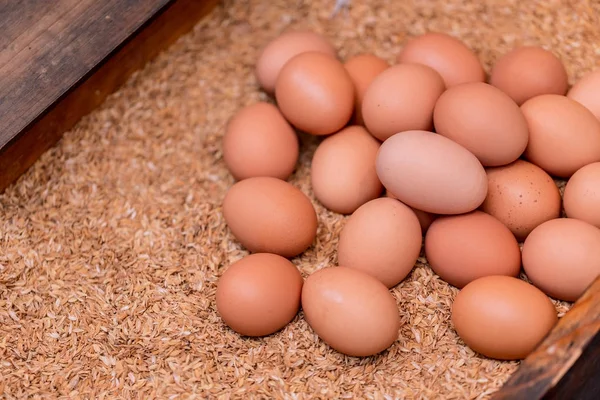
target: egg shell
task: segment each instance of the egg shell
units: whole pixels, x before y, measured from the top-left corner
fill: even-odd
[[[523,160],[518,160],[508,165],[486,169],[488,184],[488,193],[480,209],[493,216],[507,226],[515,236],[521,243],[533,229],[544,222],[559,217],[561,212],[561,197],[560,192],[554,181],[545,171],[533,164]]]
[[[275,90],[275,96],[279,109],[285,117],[292,125],[308,134],[317,135],[327,135],[337,132],[347,124],[352,116],[354,109],[354,84],[343,64],[338,60],[326,54],[318,52],[305,52],[291,58],[282,68],[277,79]]]
[[[477,210],[469,213],[453,216],[441,216],[432,223],[425,237],[425,254],[431,268],[441,279],[458,288],[462,288],[471,281],[485,276],[500,275],[518,277],[521,267],[521,252],[517,241],[511,231],[497,219],[488,214]]]
[[[340,233],[338,245],[338,261],[340,265],[360,270],[373,276],[389,288],[394,287],[408,276],[415,264],[420,253],[422,241],[421,227],[417,217],[411,208],[394,199],[382,197],[368,202],[357,209],[348,219]]]
[[[444,81],[447,88],[463,83],[474,82],[483,82],[486,78],[485,72],[481,63],[477,55],[462,41],[456,37],[440,32],[428,32],[428,33],[411,38],[406,44],[398,55],[397,60],[398,63],[417,63],[426,65],[434,69],[440,74]]]
[[[578,170],[570,177],[564,189],[563,200],[563,204],[565,212],[568,217],[578,219],[589,223],[600,229],[600,162],[596,162],[587,165]]]
[[[600,93],[600,69],[591,72],[585,75],[571,87],[567,94],[567,97],[580,103],[593,113],[597,119],[600,119],[600,96],[597,95]]]
[[[237,182],[228,190],[223,203],[223,214],[226,222],[233,236],[248,250],[253,253],[264,252],[277,254],[288,258],[296,256],[310,247],[316,235],[318,223],[316,212],[310,200],[302,191],[291,184],[276,178],[268,177],[254,177]]]
[[[445,89],[444,83],[440,75],[430,67],[419,64],[399,64],[391,67],[382,72],[374,79],[365,92],[362,105],[362,114],[366,127],[373,136],[382,141],[399,132],[409,130],[431,130],[433,126],[433,112],[436,101]]]
[[[349,58],[344,65],[354,84],[355,92],[354,122],[358,125],[364,125],[364,121],[362,115],[362,102],[366,91],[369,86],[376,77],[390,66],[388,62],[381,58],[371,53],[362,53]]]
[[[327,344],[336,351],[349,356],[362,357],[375,355],[387,349],[399,338],[400,318],[396,301],[385,285],[367,273],[351,268],[340,266],[326,268],[316,271],[307,278],[303,287],[301,300],[305,319],[314,332]]]
[[[326,138],[320,143],[315,152],[311,164],[311,182],[314,195],[325,207],[332,211],[343,214],[349,214],[368,201],[379,197],[383,189],[375,169],[375,162],[380,143],[362,126],[350,126],[333,135]]]
[[[456,296],[452,306],[452,323],[457,333],[464,343],[474,351],[486,357],[501,360],[518,360],[527,357],[542,341],[558,321],[556,310],[549,298],[542,292],[531,284],[517,278],[505,276],[489,276],[477,279],[466,285]]]
[[[600,161],[600,121],[587,109],[582,105],[564,96],[550,94],[535,97],[524,103],[521,107],[527,121],[529,130],[529,142],[524,154],[527,159],[540,167],[553,176],[564,178],[568,178],[576,171],[587,164]]]
[[[423,234],[425,234],[431,224],[435,219],[437,215],[420,210],[413,207],[409,207],[416,215],[419,221],[421,228]],[[385,196],[399,201],[393,194],[386,190],[385,192]]]
[[[285,119],[276,106],[265,102],[259,102],[242,108],[228,122],[223,138],[223,158],[228,169],[237,181],[251,177],[262,176],[269,176],[285,180],[291,175],[295,168],[299,155],[299,145],[297,136],[294,130]]]
[[[490,83],[507,94],[519,105],[534,97],[545,94],[565,95],[568,89],[568,76],[565,68],[561,60],[551,52],[538,46],[519,46],[499,58],[494,65],[490,73]]]
[[[556,299],[574,302],[579,298],[585,290],[600,274],[600,229],[583,221],[570,218],[560,218],[545,222],[534,229],[524,242],[522,251],[523,267],[527,276],[532,283],[548,295]]]
[[[309,51],[320,52],[333,58],[337,58],[337,53],[327,37],[312,31],[306,30],[290,30],[283,33],[271,40],[260,50],[255,67],[255,75],[260,85],[266,92],[271,94],[274,92],[276,81],[281,69],[290,59],[299,54]]]
[[[247,336],[264,336],[277,332],[293,320],[299,310],[303,283],[303,279],[298,269],[289,260],[277,255],[265,253],[255,253],[247,256],[235,262],[228,267],[218,281],[216,295],[216,304],[217,310],[225,324],[238,333]]]
[[[507,95],[498,89],[486,83],[480,82],[474,82],[454,86],[450,88],[439,97],[434,110],[434,123],[436,132],[455,141],[473,153],[484,166],[497,166],[509,164],[519,158],[526,148],[528,141],[528,127],[527,122],[518,105]]]
[[[392,136],[381,145],[378,153],[376,165],[378,176],[384,187],[398,199],[409,206],[434,214],[460,214],[475,210],[484,200],[487,193],[487,178],[484,168],[475,156],[463,147],[444,136],[425,131],[414,130],[399,133]]]

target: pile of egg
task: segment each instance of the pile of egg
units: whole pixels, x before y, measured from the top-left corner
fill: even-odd
[[[586,76],[570,88],[564,64],[552,52],[536,46],[520,46],[498,58],[488,78],[476,54],[460,40],[448,34],[431,32],[410,39],[401,50],[394,65],[371,53],[358,54],[343,62],[326,37],[310,31],[288,31],[264,45],[254,69],[261,88],[274,99],[245,106],[229,119],[223,139],[223,160],[236,181],[224,198],[223,214],[230,232],[250,254],[228,266],[217,282],[216,307],[224,323],[242,336],[264,336],[279,331],[294,319],[300,309],[313,332],[335,350],[354,357],[379,354],[399,339],[400,318],[397,303],[390,290],[405,280],[416,264],[422,249],[434,274],[459,290],[452,305],[452,326],[466,345],[483,356],[504,360],[524,358],[540,343],[559,319],[551,299],[574,302],[600,273],[600,93],[600,71]],[[319,221],[310,198],[287,180],[295,170],[299,157],[298,132],[322,137],[311,161],[311,186],[315,199],[332,212],[348,215],[338,240],[337,265],[320,268],[304,279],[292,260],[314,244]],[[556,181],[567,181],[563,197]]]

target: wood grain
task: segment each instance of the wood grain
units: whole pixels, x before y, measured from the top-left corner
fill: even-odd
[[[600,399],[600,278],[598,278],[584,294],[560,320],[556,326],[536,350],[523,361],[518,369],[492,398],[494,400],[535,400],[539,399],[574,400]]]
[[[140,68],[187,31],[219,1],[213,0],[62,0],[51,2],[42,0],[29,0],[21,2],[6,2],[1,5],[3,35],[0,44],[0,192],[4,190],[22,174],[69,129],[101,103],[108,95],[120,87],[134,71]]]

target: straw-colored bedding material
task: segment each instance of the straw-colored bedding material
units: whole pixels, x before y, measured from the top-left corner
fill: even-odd
[[[329,36],[343,58],[368,50],[392,62],[406,39],[434,28],[460,37],[479,54],[487,67],[502,53],[519,44],[538,44],[555,51],[564,61],[572,81],[596,67],[600,54],[600,3],[592,0],[566,1],[461,0],[355,1],[331,18],[335,0],[299,1],[255,1],[225,2],[89,116],[0,197],[0,396],[7,398],[245,398],[331,399],[352,398],[463,399],[484,398],[497,389],[518,366],[516,362],[495,362],[476,355],[459,341],[450,324],[450,306],[456,290],[439,280],[421,259],[409,278],[394,289],[403,324],[398,341],[380,356],[361,359],[346,357],[325,346],[299,316],[281,332],[262,339],[241,338],[223,325],[213,304],[217,279],[230,263],[246,254],[229,233],[219,208],[226,191],[233,181],[223,165],[220,141],[227,120],[240,107],[266,98],[259,90],[252,72],[257,50],[286,27],[306,27]],[[309,174],[310,157],[319,140],[302,136],[302,154],[297,171],[290,180],[312,198],[321,222],[314,246],[293,261],[305,275],[336,261],[337,237],[346,219],[324,209],[311,194]],[[567,311],[566,304],[558,304],[559,312]]]

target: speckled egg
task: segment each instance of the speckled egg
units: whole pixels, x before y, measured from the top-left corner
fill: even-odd
[[[508,165],[486,169],[488,181],[488,193],[480,209],[493,216],[507,226],[519,241],[523,241],[535,227],[546,221],[560,216],[561,208],[561,197],[560,192],[553,180],[545,171],[533,164],[523,160],[518,160]]]

